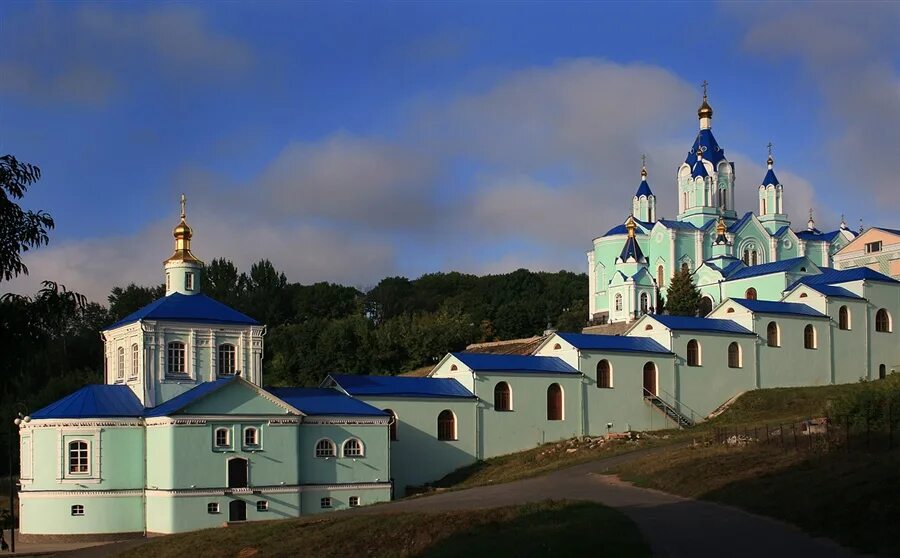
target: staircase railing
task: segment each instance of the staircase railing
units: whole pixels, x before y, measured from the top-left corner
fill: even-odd
[[[662,390],[658,390],[672,399],[675,403],[675,405],[668,402],[657,393],[651,391],[644,387],[644,399],[657,408],[680,427],[693,426],[699,416],[693,409],[679,402],[670,394]],[[678,408],[684,408],[688,414]]]

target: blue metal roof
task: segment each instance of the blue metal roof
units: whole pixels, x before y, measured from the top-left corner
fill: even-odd
[[[330,376],[338,386],[353,396],[387,396],[429,398],[474,398],[474,395],[455,379],[449,378],[414,377],[374,375],[356,375],[334,374]]]
[[[789,287],[792,288],[800,283],[811,285],[816,285],[831,284],[863,280],[893,283],[897,283],[897,281],[890,277],[866,267],[862,267],[843,270],[838,270],[831,268],[819,268],[822,273],[801,278]]]
[[[795,233],[801,240],[808,241],[820,241],[831,242],[840,234],[840,230],[825,232],[819,231],[817,228],[812,230],[808,230],[796,231]]]
[[[753,214],[752,212],[746,212],[741,218],[737,220],[728,227],[728,232],[736,232],[740,230],[744,225],[748,221],[752,218]]]
[[[724,276],[727,277],[746,265],[741,260],[731,256],[718,256],[718,257],[707,259],[704,263],[717,270]]]
[[[627,229],[624,223],[622,223],[612,228],[608,231],[602,236],[609,236],[621,234],[627,234]],[[639,226],[635,231],[637,235],[645,234],[642,229],[652,229],[653,223],[648,222],[644,222],[635,218],[634,220]]]
[[[671,330],[721,332],[726,333],[750,335],[755,335],[742,326],[731,320],[695,317],[689,316],[657,315],[653,315],[652,317]]]
[[[201,293],[193,295],[186,295],[179,293],[174,293],[149,304],[107,327],[106,331],[140,320],[161,320],[184,321],[210,323],[257,325],[257,321]]]
[[[599,335],[575,333],[557,333],[558,336],[580,350],[595,350],[619,352],[631,352],[671,354],[672,353],[656,341],[650,338],[607,335]]]
[[[635,194],[635,197],[645,196],[649,197],[653,194],[646,179],[641,181],[641,182]]]
[[[138,398],[128,386],[122,385],[86,385],[77,391],[31,414],[32,419],[92,418],[123,417],[139,417],[144,413],[144,408]]]
[[[329,388],[268,387],[265,390],[309,416],[383,416],[389,414],[384,411],[357,399],[350,397],[335,389]]]
[[[775,174],[773,169],[769,168],[761,184],[764,186],[772,185],[776,185],[780,184],[780,183]]]
[[[707,177],[709,176],[704,164],[703,165],[699,159],[693,164],[692,169],[691,176],[692,178],[703,177]]]
[[[699,147],[702,147],[703,158],[711,162],[715,168],[725,157],[724,150],[718,144],[712,133],[711,129],[701,129],[684,162],[692,168],[697,160],[696,155]]]
[[[579,371],[558,357],[535,356],[529,355],[513,355],[459,352],[459,353],[450,353],[461,361],[474,371],[490,371],[551,373],[574,374],[580,373]]]
[[[200,383],[195,387],[155,407],[148,409],[145,416],[152,417],[168,416],[176,413],[183,409],[195,401],[200,399],[205,396],[218,390],[232,382],[237,380],[238,376],[229,376],[212,381]]]
[[[789,226],[788,225],[784,225],[777,229],[773,236],[778,237],[780,237],[790,230]]]
[[[624,262],[631,258],[638,262],[646,260],[635,237],[628,237],[620,254],[619,258]]]
[[[826,317],[825,315],[809,306],[805,304],[776,301],[772,301],[754,300],[738,298],[732,298],[732,300],[750,310],[757,313],[774,314],[787,314],[820,317]]]
[[[688,222],[679,221],[675,220],[659,219],[658,221],[664,225],[668,228],[672,229],[691,230],[698,230],[698,228],[692,224]]]
[[[819,269],[803,255],[802,257],[793,258],[752,266],[745,267],[738,270],[728,277],[729,280],[741,279],[763,275],[774,273],[788,272],[801,263],[806,263],[808,267],[807,271],[815,272]]]
[[[808,285],[812,290],[831,298],[835,297],[862,300],[864,298],[842,287],[830,285],[824,285],[812,284]]]

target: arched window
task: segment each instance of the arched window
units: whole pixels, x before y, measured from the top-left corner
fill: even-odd
[[[745,294],[745,298],[749,300],[757,300],[757,292],[755,288],[751,287],[746,290]]]
[[[131,369],[130,376],[133,378],[137,377],[139,373],[139,348],[137,343],[132,344],[131,351]]]
[[[456,364],[452,364],[450,368],[450,371],[456,371],[458,370],[458,366]]]
[[[817,343],[816,332],[815,327],[811,324],[806,324],[804,331],[804,347],[807,349],[817,349]]]
[[[336,446],[332,440],[325,438],[318,441],[315,447],[315,457],[320,458],[336,457]]]
[[[89,462],[89,447],[88,442],[81,440],[75,440],[68,443],[68,453],[69,461],[68,470],[69,474],[84,475],[90,473]]]
[[[563,420],[563,392],[561,386],[556,383],[549,385],[547,392],[547,420],[554,421]]]
[[[621,294],[616,294],[615,297],[615,311],[622,311],[623,307],[623,298]]]
[[[186,361],[185,354],[185,344],[178,341],[174,341],[167,344],[167,375],[184,375],[186,371],[185,365]]]
[[[244,429],[243,443],[244,441],[244,447],[249,447],[251,448],[259,446],[259,430],[254,427],[248,427]]]
[[[655,397],[657,394],[657,369],[655,364],[651,360],[643,366],[643,374],[642,391],[644,397]]]
[[[364,447],[362,442],[356,438],[350,438],[344,442],[342,451],[345,458],[356,458],[364,456]]]
[[[767,345],[770,347],[780,347],[780,331],[778,326],[776,322],[772,321],[767,324]]]
[[[849,330],[851,326],[850,325],[850,313],[848,307],[845,305],[840,307],[839,312],[839,329],[844,330]]]
[[[808,293],[804,293],[806,292],[799,294],[799,298],[806,298],[808,297]]]
[[[657,269],[657,284],[658,288],[663,288],[664,284],[664,267],[660,264]]]
[[[698,310],[698,314],[700,317],[704,317],[708,315],[712,310],[713,302],[711,298],[707,296],[705,296],[700,299]]]
[[[652,324],[647,324],[644,329],[646,330],[644,331],[650,331],[654,329]]]
[[[443,410],[438,416],[437,422],[438,440],[448,441],[452,441],[457,439],[456,423],[455,416],[451,410]]]
[[[756,250],[752,250],[750,254],[750,265],[757,265],[758,263],[758,254]]]
[[[730,314],[735,312],[735,309],[732,307],[730,307],[726,309],[726,313]]]
[[[740,345],[736,342],[731,342],[728,347],[728,368],[742,368],[742,354]]]
[[[647,293],[640,293],[640,310],[642,314],[647,314],[649,307],[649,298]]]
[[[494,395],[494,407],[496,411],[512,411],[511,388],[507,382],[500,382],[495,386]]]
[[[398,421],[396,412],[391,409],[383,409],[391,416],[390,420],[389,431],[390,437],[390,441],[397,441],[397,421]]]
[[[117,367],[116,376],[118,381],[124,380],[125,370],[125,352],[124,347],[119,347],[117,350]]]
[[[597,368],[597,386],[600,388],[613,388],[612,368],[610,362],[605,359],[599,361]]]
[[[882,308],[877,311],[876,315],[875,324],[875,328],[877,332],[892,332],[892,322],[891,317],[887,310]]]
[[[699,343],[696,339],[690,339],[687,344],[687,365],[694,367],[701,365],[701,351]]]
[[[230,433],[229,429],[225,428],[217,428],[214,432],[214,445],[219,448],[226,447],[230,447]]]
[[[561,348],[561,344],[557,343],[553,345],[553,350],[560,350]]]
[[[219,345],[218,350],[218,375],[234,375],[236,368],[236,350],[234,345],[225,343]]]
[[[879,379],[885,379],[886,377],[886,365],[884,364],[880,364],[879,367]]]

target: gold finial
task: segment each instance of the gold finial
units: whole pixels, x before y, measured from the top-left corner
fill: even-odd
[[[813,216],[814,212],[813,208],[810,208],[809,211],[808,230],[814,230],[815,228],[815,224]]]
[[[717,224],[716,231],[718,236],[724,236],[727,230],[726,223],[725,225],[724,218],[720,216]]]
[[[642,179],[646,179],[648,174],[647,172],[646,165],[646,155],[642,154],[641,158],[642,164],[641,175]]]
[[[705,118],[711,118],[713,115],[713,110],[708,102],[708,83],[705,79],[701,84],[703,91],[703,100],[701,105],[698,111],[698,117],[702,119]]]
[[[637,226],[634,219],[633,215],[629,215],[625,223],[625,226],[628,232],[628,238],[635,238],[635,230]]]
[[[774,162],[772,155],[773,151],[773,143],[770,141],[767,145],[768,152],[767,165],[770,169],[771,168]]]
[[[182,192],[180,200],[180,206],[181,212],[179,224],[173,230],[173,235],[175,239],[175,250],[172,256],[165,262],[180,261],[186,261],[203,263],[191,253],[190,246],[192,235],[192,229],[186,222],[186,197]]]

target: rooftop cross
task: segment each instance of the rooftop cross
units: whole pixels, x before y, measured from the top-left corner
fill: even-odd
[[[768,154],[771,158],[773,149],[773,144],[771,141],[767,144]]]
[[[186,197],[184,193],[182,193],[180,202],[181,204],[181,219],[185,219],[186,213]]]
[[[643,154],[641,155],[642,167],[644,167],[646,166],[646,154]]]
[[[704,99],[706,99],[708,95],[708,81],[704,79],[701,84],[701,86],[703,89],[703,95]]]

